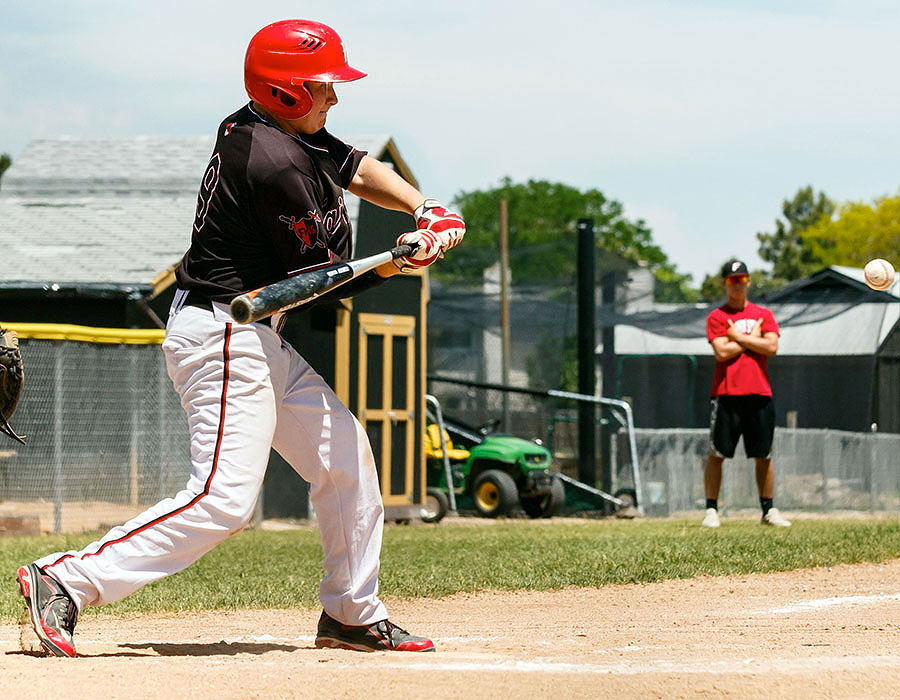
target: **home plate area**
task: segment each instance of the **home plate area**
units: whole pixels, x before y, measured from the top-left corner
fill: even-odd
[[[387,600],[392,620],[416,634],[431,636],[437,653],[368,653],[315,649],[313,635],[319,611],[238,611],[131,616],[85,615],[76,632],[77,660],[49,658],[34,650],[33,633],[23,634],[23,651],[17,625],[0,626],[4,693],[45,697],[64,681],[69,697],[316,698],[358,698],[372,695],[417,698],[598,698],[618,691],[663,698],[729,697],[804,698],[890,698],[900,686],[900,561],[731,577],[707,577],[651,584],[536,592],[484,592],[457,595],[438,600]]]

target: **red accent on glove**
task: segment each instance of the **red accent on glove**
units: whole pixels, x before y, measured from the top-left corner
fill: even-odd
[[[421,230],[426,229],[437,233],[442,243],[442,249],[447,250],[459,244],[465,233],[466,228],[463,219],[457,214],[447,209],[435,200],[428,199],[416,211],[416,221],[417,229]]]

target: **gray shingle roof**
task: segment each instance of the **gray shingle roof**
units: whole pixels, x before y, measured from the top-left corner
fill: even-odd
[[[213,137],[140,137],[108,140],[63,138],[33,140],[3,176],[0,192],[0,246],[14,263],[0,270],[0,284],[88,284],[149,285],[153,278],[180,259],[189,245],[198,185],[214,144]],[[344,140],[380,158],[390,140],[386,135],[348,137]],[[354,229],[359,211],[359,199],[348,193],[345,200]]]
[[[197,196],[154,196],[57,198],[47,203],[0,198],[0,244],[16,263],[2,270],[3,278],[0,282],[73,284],[90,283],[149,285],[155,276],[180,259],[189,245]]]
[[[130,197],[140,195],[161,195],[184,194],[194,196],[214,144],[213,137],[156,137],[143,136],[130,139],[107,140],[66,138],[38,139],[31,142],[2,178],[2,196],[17,196],[26,199],[53,199],[77,196],[103,196]]]

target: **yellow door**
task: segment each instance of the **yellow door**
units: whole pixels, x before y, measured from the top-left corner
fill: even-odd
[[[359,318],[359,338],[358,417],[367,432],[378,464],[382,496],[385,506],[414,504],[415,390],[415,317],[407,316],[360,313]]]

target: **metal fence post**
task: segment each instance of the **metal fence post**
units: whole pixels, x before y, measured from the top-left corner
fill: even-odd
[[[62,530],[63,473],[63,455],[62,451],[63,437],[64,396],[63,389],[63,354],[66,348],[62,341],[54,341],[54,391],[53,420],[54,425],[53,438],[54,472],[54,523],[53,530],[55,534],[61,534]]]
[[[158,471],[159,500],[165,498],[167,494],[166,479],[170,457],[170,451],[169,447],[171,438],[167,426],[166,377],[165,361],[160,362],[157,354],[157,400],[158,422],[159,464]]]
[[[596,314],[595,259],[596,254],[594,230],[594,220],[590,218],[578,219],[577,292],[578,296],[577,315],[578,389],[582,395],[593,396],[596,390],[596,337],[595,318]],[[597,481],[596,446],[596,404],[589,402],[579,402],[578,407],[578,473],[580,481],[594,487]],[[604,347],[604,354],[610,349]]]
[[[141,423],[139,419],[140,399],[138,387],[143,388],[143,384],[138,382],[137,361],[137,352],[135,348],[122,344],[123,349],[129,354],[128,377],[128,384],[130,423],[129,460],[129,503],[136,506],[139,502],[139,445],[138,434]]]
[[[434,408],[439,429],[442,457],[448,488],[449,511],[455,515],[457,511],[455,496],[455,486],[452,473],[445,436],[445,431],[441,407],[439,402],[433,395],[425,394],[425,400]]]
[[[833,509],[833,500],[829,488],[829,482],[839,474],[839,470],[841,457],[841,435],[830,430],[825,430],[824,435],[823,476],[823,508],[826,512]]]

